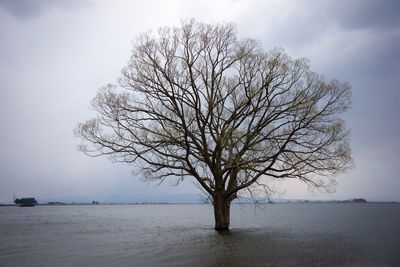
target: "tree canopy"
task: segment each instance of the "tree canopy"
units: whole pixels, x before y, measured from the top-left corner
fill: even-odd
[[[260,186],[268,191],[267,179],[297,179],[314,187],[328,189],[334,184],[334,176],[351,167],[351,160],[348,133],[340,116],[350,107],[351,88],[348,83],[335,80],[327,81],[320,75],[310,70],[308,59],[294,59],[288,56],[283,49],[264,50],[259,42],[250,39],[238,40],[234,24],[205,24],[190,20],[182,23],[180,27],[164,27],[155,32],[144,33],[134,40],[132,55],[119,80],[117,85],[108,85],[101,89],[91,103],[98,114],[96,118],[78,125],[76,132],[86,142],[79,148],[90,156],[109,155],[113,160],[134,164],[140,168],[146,179],[161,181],[170,177],[177,179],[188,177],[194,178],[210,196],[215,205],[228,206],[228,229],[229,225],[229,203],[237,197],[238,192]],[[226,212],[220,207],[220,214]]]

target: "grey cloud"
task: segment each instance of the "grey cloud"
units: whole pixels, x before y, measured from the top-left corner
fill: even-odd
[[[267,47],[282,46],[286,48],[291,47],[301,48],[314,41],[320,37],[329,24],[329,20],[320,11],[320,7],[313,4],[307,5],[298,1],[289,4],[283,1],[273,5],[269,5],[262,2],[256,3],[254,7],[246,9],[244,14],[237,18],[239,21],[238,26],[240,31],[247,32],[244,37],[248,37],[249,33],[257,36],[249,36],[253,38],[261,39],[263,45]]]
[[[334,17],[340,26],[352,29],[367,28],[388,29],[399,26],[400,22],[400,18],[399,14],[400,8],[400,1],[396,0],[387,0],[383,1],[379,0],[356,0],[352,1],[331,1],[327,7],[329,10],[330,16]]]
[[[60,0],[0,0],[0,8],[2,8],[15,17],[22,19],[28,19],[40,16],[49,10],[53,8],[74,9],[88,4],[93,2],[90,0],[70,0],[66,1]]]
[[[42,13],[44,9],[44,5],[45,1],[36,0],[30,1],[25,1],[1,0],[0,2],[0,6],[10,13],[11,14],[17,17],[33,17]]]

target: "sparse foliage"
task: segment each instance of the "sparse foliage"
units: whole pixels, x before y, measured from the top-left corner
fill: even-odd
[[[307,59],[292,59],[281,49],[266,51],[254,40],[237,40],[234,24],[202,24],[191,20],[176,28],[162,28],[156,33],[144,33],[134,41],[132,55],[119,80],[119,86],[109,85],[100,90],[91,103],[100,116],[77,126],[76,134],[86,141],[80,150],[92,156],[108,155],[117,161],[135,164],[141,168],[146,179],[161,180],[171,177],[182,179],[186,177],[193,177],[210,196],[214,203],[216,230],[229,229],[229,203],[238,196],[238,192],[256,185],[268,191],[267,179],[298,179],[313,187],[329,189],[334,181],[333,176],[344,171],[351,165],[348,132],[339,116],[349,108],[351,94],[350,85],[336,80],[327,82],[320,75],[310,70]]]

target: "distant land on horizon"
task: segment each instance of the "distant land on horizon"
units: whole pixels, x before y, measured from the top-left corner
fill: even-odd
[[[400,202],[396,201],[370,201],[363,198],[355,198],[343,200],[320,200],[298,199],[275,199],[273,198],[269,200],[261,200],[256,201],[249,199],[243,199],[235,201],[231,204],[293,204],[322,203],[320,204],[329,203],[400,203]],[[69,205],[161,205],[200,204],[212,204],[208,201],[186,202],[180,202],[172,201],[174,202],[162,201],[145,201],[123,202],[111,202],[94,200],[89,202],[85,201],[39,201],[38,205],[46,206]],[[0,206],[16,206],[15,204],[7,203],[0,203]]]

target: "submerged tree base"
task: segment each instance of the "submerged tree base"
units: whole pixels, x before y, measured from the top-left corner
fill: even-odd
[[[224,231],[229,230],[230,220],[230,205],[229,201],[223,200],[223,198],[219,196],[214,197],[214,204],[213,202],[214,207],[215,225],[215,230],[218,231]]]
[[[219,232],[222,232],[229,231],[229,226],[215,226],[215,230]]]

